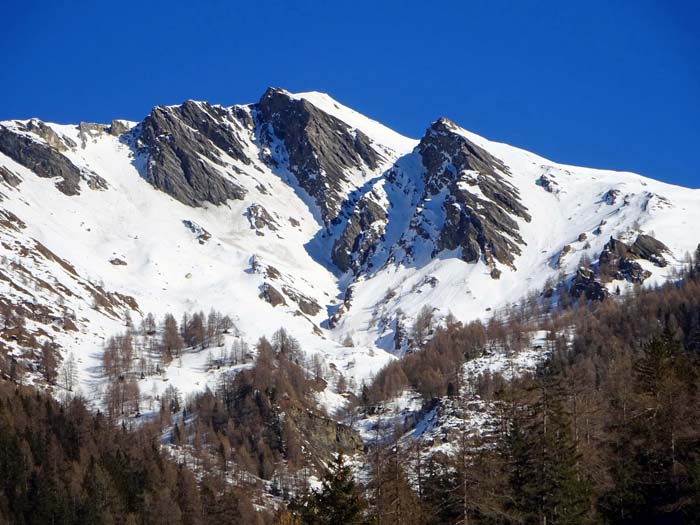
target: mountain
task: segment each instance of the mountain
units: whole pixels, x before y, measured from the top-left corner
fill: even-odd
[[[487,319],[492,312],[536,292],[552,302],[580,298],[603,301],[609,295],[670,278],[700,240],[691,227],[700,221],[700,191],[670,185],[631,173],[581,168],[559,164],[511,146],[489,141],[442,117],[429,125],[421,139],[409,139],[317,92],[296,94],[272,87],[254,104],[225,107],[191,100],[177,106],[157,106],[140,123],[115,120],[108,124],[58,125],[34,119],[0,122],[0,306],[4,318],[0,347],[36,379],[41,345],[48,341],[66,358],[71,351],[77,357],[80,382],[87,396],[101,382],[101,352],[108,339],[151,312],[160,320],[164,315],[215,309],[231,316],[239,332],[234,337],[252,344],[283,325],[309,354],[320,354],[329,368],[361,383],[385,364],[418,344],[409,328],[427,305],[438,322],[450,313],[460,320]],[[184,392],[200,390],[217,380],[203,365],[204,357],[192,354],[168,370],[169,381]],[[164,382],[143,376],[141,392],[163,392]],[[330,408],[342,401],[330,388],[319,397]]]

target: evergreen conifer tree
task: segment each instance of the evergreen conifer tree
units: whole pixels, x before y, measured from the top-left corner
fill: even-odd
[[[313,490],[290,504],[290,509],[304,524],[313,525],[340,525],[351,525],[365,523],[364,516],[365,503],[354,480],[351,469],[346,465],[343,455],[339,454],[331,465],[328,473],[324,476],[320,490]]]

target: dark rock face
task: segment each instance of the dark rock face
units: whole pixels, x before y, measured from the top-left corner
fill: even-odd
[[[358,130],[353,130],[345,123],[322,111],[307,101],[293,99],[285,91],[269,88],[256,106],[261,143],[274,150],[278,139],[285,147],[289,171],[294,175],[303,189],[313,198],[320,209],[322,219],[327,226],[338,215],[344,195],[344,183],[349,182],[346,173],[348,169],[375,169],[379,166],[380,156],[372,147],[369,138]],[[267,162],[274,164],[273,158],[267,158]]]
[[[491,264],[496,260],[512,267],[515,256],[521,253],[519,245],[525,244],[519,232],[519,228],[515,218],[519,217],[529,222],[531,218],[526,209],[520,202],[519,192],[507,179],[508,169],[501,161],[456,132],[456,126],[447,119],[440,119],[429,128],[418,147],[426,173],[425,179],[426,199],[442,193],[446,194],[443,206],[445,221],[436,246],[436,252],[446,249],[462,248],[462,257],[467,262],[477,262],[482,256],[486,263]]]
[[[346,290],[344,295],[343,302],[339,307],[335,313],[329,317],[328,321],[330,329],[337,326],[343,315],[349,311],[352,305],[352,302],[354,290],[351,284]]]
[[[570,292],[573,297],[578,298],[584,296],[587,300],[596,301],[603,301],[610,294],[600,281],[596,279],[594,272],[589,269],[582,267],[578,269],[576,274],[572,280]]]
[[[668,252],[668,248],[661,242],[648,235],[640,234],[631,246],[617,239],[611,237],[601,253],[597,265],[593,269],[580,268],[572,281],[571,294],[575,297],[585,296],[589,300],[604,300],[609,294],[601,282],[607,282],[611,280],[625,280],[632,283],[641,284],[652,275],[650,271],[644,269],[636,259],[644,259],[653,262],[659,266],[664,266],[666,262],[662,254]]]
[[[67,158],[56,149],[48,145],[41,143],[21,134],[16,133],[4,126],[0,126],[0,151],[15,161],[36,173],[39,177],[48,178],[56,177],[62,179],[55,185],[61,192],[69,196],[79,194],[81,175],[81,171]]]
[[[206,202],[218,205],[229,199],[243,199],[245,190],[230,180],[210,163],[224,168],[229,165],[219,152],[223,152],[233,158],[247,164],[251,161],[245,156],[242,142],[236,132],[243,132],[244,126],[227,109],[189,101],[177,107],[156,106],[142,124],[138,144],[141,149],[149,153],[146,178],[153,186],[167,193],[182,203],[192,206],[199,206]]]
[[[383,228],[387,220],[386,210],[376,202],[375,197],[370,193],[362,197],[358,203],[354,213],[349,219],[343,232],[334,244],[332,252],[332,261],[343,271],[352,270],[356,272],[366,265],[382,235]]]
[[[610,278],[627,281],[640,284],[651,275],[650,272],[644,270],[639,263],[633,260],[635,257],[630,251],[629,246],[621,241],[611,237],[609,241],[606,245],[599,258],[598,271],[605,278]]]
[[[669,253],[668,249],[664,244],[652,237],[641,233],[630,247],[621,241],[613,238],[607,243],[599,258],[599,273],[620,280],[627,280],[631,282],[641,284],[646,279],[651,276],[651,272],[643,269],[635,259],[645,259],[661,267],[668,265],[662,253]]]
[[[95,190],[106,190],[109,186],[106,180],[100,176],[94,173],[89,173],[87,176],[87,184],[90,189]]]
[[[639,263],[628,258],[622,258],[619,262],[618,266],[619,270],[615,277],[618,279],[624,279],[636,284],[640,284],[644,282],[644,280],[651,276],[651,272],[644,270]]]
[[[601,265],[617,265],[618,261],[628,255],[629,247],[621,241],[611,237],[600,256],[599,261]]]
[[[639,234],[630,249],[631,253],[638,257],[652,262],[658,266],[664,267],[668,264],[664,257],[663,253],[671,253],[667,246],[653,237],[643,234]]]

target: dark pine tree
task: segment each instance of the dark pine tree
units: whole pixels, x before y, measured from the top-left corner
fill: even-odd
[[[317,491],[311,491],[290,503],[290,509],[294,515],[300,519],[302,523],[309,525],[352,525],[365,523],[364,512],[366,506],[359,489],[355,483],[351,469],[346,465],[343,457],[340,453],[330,466],[328,473],[324,476],[321,488]]]

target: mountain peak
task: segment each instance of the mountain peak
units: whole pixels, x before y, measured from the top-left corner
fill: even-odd
[[[446,117],[441,116],[432,123],[430,127],[435,129],[450,128],[457,128],[458,126],[450,119]]]
[[[307,348],[320,349],[359,382],[389,359],[387,353],[407,350],[400,335],[426,305],[439,317],[450,311],[462,321],[474,319],[545,286],[548,280],[573,279],[583,257],[597,262],[611,235],[631,246],[640,233],[652,234],[662,245],[641,237],[639,253],[652,253],[620,276],[662,282],[686,252],[696,249],[698,239],[689,238],[686,225],[697,223],[700,194],[627,174],[559,165],[515,148],[481,139],[443,116],[430,124],[421,140],[409,139],[320,92],[293,93],[271,86],[255,104],[226,107],[190,100],[176,106],[156,106],[136,128],[130,123],[66,126],[31,121],[0,124],[0,257],[21,261],[26,271],[9,264],[1,269],[18,286],[7,289],[15,304],[33,305],[28,316],[45,309],[60,321],[72,310],[78,332],[56,328],[39,315],[30,318],[40,344],[49,339],[64,349],[95,344],[85,333],[109,337],[124,324],[123,312],[179,315],[194,308],[226,310],[245,330],[248,343],[284,324]],[[139,309],[125,305],[97,310],[94,295],[102,292],[88,284],[103,282],[100,289],[133,298]],[[596,276],[602,286],[625,288],[627,282],[610,273]],[[22,354],[19,344],[0,335],[0,342]],[[343,348],[337,343],[350,333],[356,346]],[[41,275],[42,282],[26,286],[27,275]],[[94,364],[85,352],[85,366]],[[76,275],[88,280],[76,285]]]

